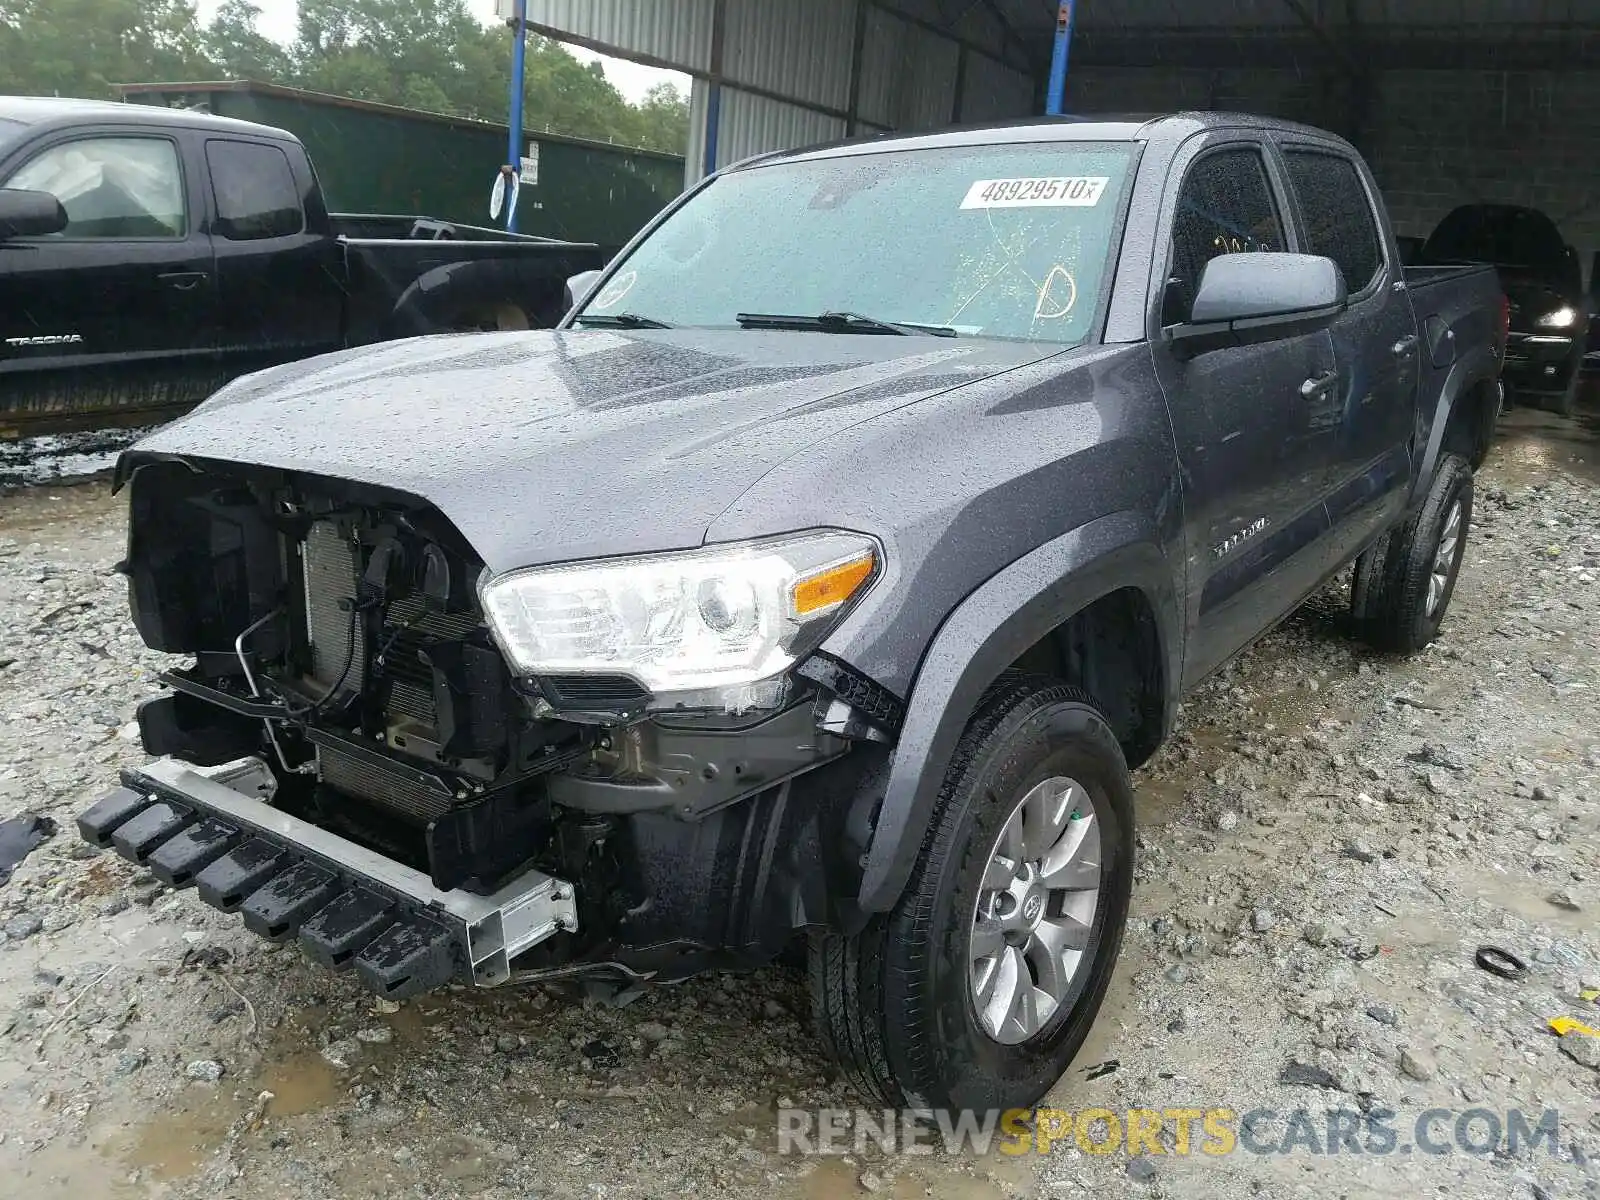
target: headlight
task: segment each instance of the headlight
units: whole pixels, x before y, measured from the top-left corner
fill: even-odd
[[[1574,307],[1568,306],[1562,306],[1538,318],[1536,324],[1544,328],[1568,328],[1576,323],[1578,315]]]
[[[775,677],[814,649],[852,601],[865,592],[881,567],[878,544],[864,535],[835,531],[818,532],[660,555],[634,557],[514,571],[486,580],[480,592],[485,616],[515,672],[532,675],[606,674],[631,676],[656,696],[734,688]]]

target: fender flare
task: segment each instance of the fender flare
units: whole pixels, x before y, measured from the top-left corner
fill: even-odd
[[[984,692],[1014,660],[1052,629],[1103,596],[1129,586],[1144,592],[1154,612],[1164,663],[1164,728],[1170,728],[1175,708],[1180,653],[1178,607],[1172,565],[1159,547],[1156,528],[1148,517],[1127,511],[1107,515],[1042,545],[985,581],[946,617],[925,654],[913,685],[865,860],[857,905],[861,912],[885,912],[894,905],[910,878],[957,742]]]
[[[1432,483],[1442,449],[1443,440],[1456,407],[1477,385],[1495,380],[1500,368],[1498,357],[1492,348],[1480,347],[1452,364],[1439,395],[1428,434],[1428,439],[1414,479],[1408,503],[1408,511],[1421,502]],[[1492,436],[1493,412],[1486,418],[1491,425],[1487,432]]]

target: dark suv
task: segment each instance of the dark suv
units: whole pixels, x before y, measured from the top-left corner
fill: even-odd
[[[1575,248],[1566,242],[1550,217],[1536,209],[1508,205],[1474,204],[1456,208],[1439,223],[1423,247],[1421,261],[1436,264],[1479,262],[1496,266],[1509,302],[1510,331],[1503,377],[1512,398],[1543,403],[1565,415],[1572,411],[1588,338],[1590,301],[1583,288],[1581,260]]]

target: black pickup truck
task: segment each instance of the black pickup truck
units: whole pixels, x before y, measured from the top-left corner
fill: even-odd
[[[0,97],[0,436],[150,420],[190,407],[231,378],[286,361],[389,338],[448,330],[548,326],[561,317],[566,277],[601,263],[598,247],[514,235],[423,218],[330,215],[303,145],[284,131],[202,114],[93,101]]]
[[[131,493],[127,571],[135,623],[151,648],[193,657],[138,714],[150,762],[80,815],[80,832],[227,912],[394,997],[446,984],[578,979],[599,989],[772,961],[804,930],[820,1038],[865,1093],[894,1106],[996,1108],[1031,1103],[1062,1074],[1095,1019],[1120,943],[1133,877],[1134,768],[1172,731],[1179,697],[1353,562],[1355,627],[1379,647],[1416,652],[1443,622],[1468,542],[1474,472],[1493,435],[1505,334],[1500,284],[1487,267],[1404,272],[1373,180],[1350,145],[1318,130],[1234,116],[1189,114],[1145,121],[1045,122],[890,138],[763,157],[718,173],[664,213],[602,275],[573,282],[579,303],[557,331],[413,339],[278,368],[236,383],[123,455],[116,477]]]

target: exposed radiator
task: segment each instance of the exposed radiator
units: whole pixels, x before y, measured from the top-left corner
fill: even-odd
[[[360,569],[359,548],[341,536],[333,522],[313,523],[302,546],[307,627],[312,649],[312,679],[325,689],[334,687],[344,677],[341,691],[360,691],[366,678],[365,645],[358,628],[352,640],[352,612],[346,608],[354,603]]]
[[[339,683],[343,694],[381,687],[387,722],[420,727],[422,738],[430,738],[437,722],[433,669],[420,657],[430,643],[465,639],[482,624],[474,613],[438,612],[417,592],[391,596],[385,607],[382,629],[369,649],[382,659],[369,665],[365,630],[358,626],[351,653],[351,609],[365,563],[359,546],[342,536],[334,522],[313,523],[303,543],[306,625],[312,648],[311,682],[325,691]],[[333,748],[319,748],[320,780],[329,787],[383,806],[403,818],[423,825],[449,809],[451,797],[415,781],[402,770],[391,770]]]
[[[393,600],[388,606],[385,622],[385,642],[389,647],[384,658],[384,673],[391,685],[386,707],[391,714],[408,717],[431,727],[436,721],[432,668],[418,656],[430,641],[456,641],[466,638],[478,628],[480,623],[474,614],[430,611],[421,595],[413,593]]]

